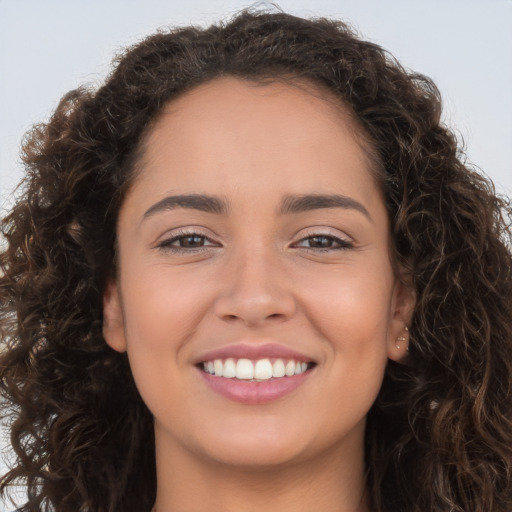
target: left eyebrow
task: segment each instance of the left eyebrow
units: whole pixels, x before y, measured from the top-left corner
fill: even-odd
[[[280,214],[298,213],[312,210],[321,209],[339,208],[356,210],[363,214],[372,222],[373,221],[367,209],[359,202],[351,197],[334,194],[311,194],[307,195],[289,195],[284,198],[281,204],[280,210]]]

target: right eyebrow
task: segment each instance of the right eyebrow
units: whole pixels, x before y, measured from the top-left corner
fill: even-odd
[[[193,209],[214,214],[226,214],[230,209],[230,205],[227,200],[219,197],[200,194],[190,194],[186,195],[181,195],[167,196],[150,207],[144,214],[142,221],[160,212],[170,210],[177,208],[182,208]]]

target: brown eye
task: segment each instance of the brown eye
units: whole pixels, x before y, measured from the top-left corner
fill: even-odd
[[[218,245],[206,236],[198,233],[188,233],[184,232],[165,240],[162,241],[156,246],[160,249],[165,251],[180,252],[184,253],[202,250],[207,250]]]
[[[174,241],[178,241],[180,247],[196,248],[201,246],[204,245],[205,238],[204,236],[194,235],[189,235],[187,236],[183,236]]]
[[[315,248],[331,248],[333,245],[334,241],[331,237],[323,236],[313,236],[308,239],[309,241],[310,247]]]
[[[331,235],[325,235],[319,234],[315,235],[309,236],[297,242],[296,246],[305,249],[323,251],[331,251],[348,249],[353,248],[353,244],[350,242]]]

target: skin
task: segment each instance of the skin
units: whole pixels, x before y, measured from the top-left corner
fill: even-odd
[[[118,223],[120,266],[118,281],[108,284],[104,297],[105,339],[114,350],[127,351],[137,387],[155,419],[158,484],[156,510],[202,512],[206,502],[209,509],[223,511],[331,511],[342,512],[367,511],[364,496],[364,435],[366,415],[378,393],[388,358],[398,361],[405,357],[407,343],[395,344],[409,322],[414,300],[412,292],[396,277],[390,257],[389,222],[379,186],[356,133],[357,129],[344,107],[323,99],[320,90],[278,82],[265,85],[224,77],[195,88],[166,107],[147,137],[138,175],[121,208]],[[317,364],[303,385],[278,400],[256,405],[238,404],[216,393],[205,384],[195,364],[200,353],[240,342],[257,344],[271,341],[307,354]],[[299,212],[279,213],[284,196],[333,193],[350,198],[362,207],[321,207]],[[205,194],[226,200],[230,208],[222,214],[181,207],[147,211],[164,198],[180,194]],[[192,240],[198,248],[179,247]],[[198,238],[189,239],[183,233],[197,233]]]

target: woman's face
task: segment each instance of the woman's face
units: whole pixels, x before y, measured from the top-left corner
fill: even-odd
[[[319,97],[322,93],[281,83],[262,85],[224,77],[198,87],[168,105],[147,138],[137,177],[121,209],[118,222],[120,277],[104,291],[105,339],[115,350],[127,351],[137,387],[155,419],[157,453],[176,453],[233,464],[254,466],[307,460],[325,453],[361,458],[366,415],[379,391],[388,357],[397,360],[404,356],[405,344],[394,344],[403,333],[412,307],[412,295],[399,284],[391,265],[388,219],[381,192],[369,170],[368,159],[353,135],[355,129],[344,110]]]

